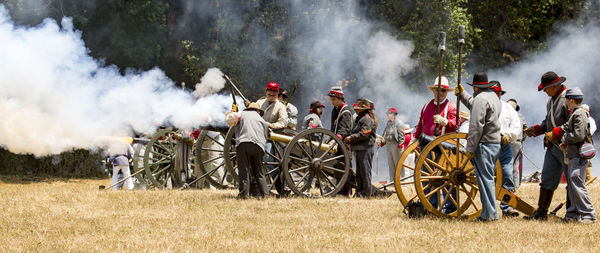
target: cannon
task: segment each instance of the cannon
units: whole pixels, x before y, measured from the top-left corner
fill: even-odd
[[[412,201],[420,201],[428,212],[439,217],[453,218],[472,219],[479,217],[481,210],[481,206],[478,194],[479,190],[475,175],[475,168],[470,160],[466,158],[464,146],[467,137],[467,133],[449,133],[436,138],[430,137],[423,137],[409,145],[400,157],[395,176],[395,184],[396,194],[404,207]],[[495,193],[497,200],[503,202],[527,215],[532,215],[535,209],[516,195],[501,187],[502,183],[502,170],[498,161],[495,168]],[[443,206],[449,202],[453,203],[457,210],[450,212],[443,212]],[[402,178],[402,170],[405,170],[405,174]]]

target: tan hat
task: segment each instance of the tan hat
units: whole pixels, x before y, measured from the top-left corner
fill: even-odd
[[[264,114],[264,112],[256,102],[252,102],[254,103],[250,103],[248,107],[244,109],[244,111],[249,110],[254,110],[258,112],[260,116],[263,116]]]
[[[448,81],[446,77],[442,76],[441,79],[441,83],[437,81],[440,79],[437,76],[435,80],[433,84],[434,85],[428,86],[428,89],[433,90],[438,88],[438,85],[440,85],[440,89],[443,90],[441,89],[448,91],[452,91],[455,89],[449,87]]]
[[[461,120],[461,121],[465,122],[463,121],[469,120],[470,115],[469,112],[465,111],[460,111],[459,114],[459,116]]]
[[[413,131],[415,129],[411,128],[410,129],[410,125],[406,124],[404,126],[404,131],[405,133],[409,133]]]

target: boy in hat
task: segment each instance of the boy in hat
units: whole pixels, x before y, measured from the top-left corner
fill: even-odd
[[[388,109],[387,114],[388,120],[385,127],[383,137],[381,141],[377,144],[381,147],[385,146],[387,143],[386,149],[386,153],[388,164],[389,178],[389,182],[393,182],[395,177],[396,168],[399,161],[400,155],[403,151],[404,135],[404,124],[397,116],[397,109],[392,107]],[[403,178],[405,174],[401,173],[401,178]]]
[[[357,197],[371,197],[372,193],[371,175],[372,163],[374,152],[374,147],[376,136],[376,132],[377,124],[372,111],[374,108],[373,103],[366,99],[358,99],[352,108],[357,112],[357,117],[355,121],[350,135],[345,138],[343,142],[351,144],[351,149],[355,152],[357,163],[356,167],[357,179]]]
[[[342,140],[349,136],[352,129],[352,112],[350,108],[345,101],[344,94],[341,86],[333,86],[330,90],[328,95],[330,99],[331,103],[333,107],[331,115],[331,131],[335,134]],[[351,190],[349,185],[346,185],[338,194],[347,196],[350,194]],[[343,163],[340,159],[340,163],[336,166],[344,167]],[[336,155],[341,155],[342,150],[338,150],[338,154],[337,152]],[[337,175],[337,177],[341,178],[342,175]]]
[[[321,122],[320,118],[322,114],[324,106],[320,101],[316,100],[317,101],[314,101],[310,104],[309,113],[304,119],[303,122],[303,130],[306,129],[319,128],[323,128],[322,122]]]
[[[263,118],[269,123],[269,127],[273,130],[277,130],[287,128],[288,124],[289,124],[287,111],[285,106],[282,102],[278,100],[279,89],[279,85],[275,82],[271,82],[267,84],[265,91],[267,93],[265,98],[260,99],[256,102],[258,105],[264,112]]]
[[[497,96],[491,88],[492,84],[488,81],[486,72],[477,72],[473,78],[473,82],[468,84],[473,86],[474,94],[474,98],[463,97],[464,89],[461,85],[457,86],[456,94],[461,95],[461,99],[468,98],[462,101],[471,109],[470,116],[466,150],[467,150],[467,157],[471,159],[474,165],[482,207],[481,215],[478,219],[482,221],[490,221],[498,219],[498,214],[496,206],[495,185],[494,179],[495,165],[500,149],[501,138],[500,131],[501,127],[499,121],[500,113],[502,106]]]
[[[245,199],[249,198],[250,188],[250,173],[257,182],[259,189],[260,196],[264,197],[268,195],[269,190],[266,181],[265,172],[262,167],[264,153],[267,140],[269,137],[269,124],[262,118],[263,112],[257,103],[251,103],[242,113],[230,112],[226,115],[226,121],[230,127],[235,127],[236,141],[236,155],[238,160],[239,182],[239,193],[238,198]]]
[[[266,98],[260,99],[256,102],[258,105],[264,112],[263,118],[269,123],[269,128],[276,132],[281,132],[288,127],[289,121],[286,107],[282,102],[278,100],[279,86],[276,82],[269,82],[266,87]],[[278,176],[274,183],[276,189],[280,196],[284,196],[289,194],[289,191],[284,189],[284,181],[281,174],[281,170],[277,169],[275,170],[273,165],[268,165],[267,170],[272,172],[272,176]],[[267,141],[264,152],[274,154],[274,148],[271,141]],[[266,153],[264,159],[267,162],[274,162],[274,158]]]
[[[551,203],[554,192],[560,182],[563,172],[567,172],[567,166],[564,162],[564,155],[559,146],[559,142],[563,134],[562,126],[567,122],[569,115],[565,96],[567,88],[562,84],[567,79],[564,77],[560,77],[555,73],[550,71],[545,73],[541,78],[541,82],[538,86],[538,91],[544,91],[550,98],[546,104],[547,113],[546,117],[541,123],[525,129],[525,134],[530,137],[537,136],[545,134],[544,146],[547,148],[545,154],[542,169],[542,180],[540,184],[540,190],[538,204],[538,208],[534,215],[524,217],[528,219],[546,220],[548,209]],[[568,193],[567,195],[567,207],[569,204]]]
[[[287,101],[288,99],[288,93],[285,89],[279,88],[279,93],[278,100],[283,103],[286,107],[286,111],[288,115],[288,123],[287,128],[291,129],[292,130],[296,130],[296,127],[298,119],[298,109],[291,103]],[[285,103],[288,102],[287,104]]]
[[[588,114],[581,106],[584,96],[581,90],[577,87],[567,90],[565,96],[568,108],[571,113],[569,120],[563,127],[564,132],[560,148],[566,151],[566,156],[568,160],[568,169],[566,175],[568,187],[568,193],[571,204],[567,209],[564,220],[568,222],[573,221],[584,223],[596,223],[596,214],[590,199],[588,190],[585,182],[586,170],[589,160],[583,158],[580,154],[580,149],[583,143],[592,143]]]

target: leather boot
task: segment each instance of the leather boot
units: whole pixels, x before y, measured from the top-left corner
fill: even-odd
[[[540,188],[540,193],[538,203],[538,208],[534,213],[532,216],[526,216],[523,218],[530,220],[530,219],[543,220],[547,220],[548,216],[548,209],[551,203],[554,192],[554,190],[547,190]]]

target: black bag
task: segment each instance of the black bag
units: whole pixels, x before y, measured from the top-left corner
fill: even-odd
[[[405,206],[404,211],[404,213],[406,213],[408,209],[408,214],[409,218],[420,218],[424,217],[426,213],[423,205],[420,201],[416,201],[412,200]]]

